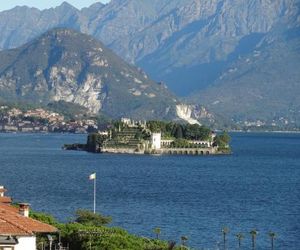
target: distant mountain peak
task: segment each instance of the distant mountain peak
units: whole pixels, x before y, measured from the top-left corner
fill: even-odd
[[[66,1],[65,1],[61,3],[62,4],[56,7],[57,8],[71,8],[78,9],[76,8],[72,5]]]
[[[125,62],[93,37],[66,28],[55,28],[42,35],[34,41],[14,50],[0,52],[0,99],[20,101],[28,101],[45,104],[62,101],[81,105],[93,113],[103,112],[112,117],[118,117],[126,116],[141,119],[167,118],[172,119],[176,117],[176,98],[164,87],[152,81],[141,71]]]

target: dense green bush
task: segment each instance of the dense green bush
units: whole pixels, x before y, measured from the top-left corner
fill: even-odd
[[[147,128],[153,132],[161,132],[164,139],[165,138],[174,138],[179,139],[183,138],[189,140],[209,140],[211,135],[211,130],[207,127],[196,124],[190,125],[192,124],[182,124],[173,122],[155,121],[148,121],[147,124]]]
[[[75,250],[99,250],[97,249],[106,250],[162,250],[175,249],[173,245],[163,241],[135,236],[120,228],[103,226],[111,221],[110,217],[105,217],[99,214],[93,214],[92,212],[84,210],[78,210],[76,213],[75,221],[64,224],[59,223],[51,216],[46,214],[33,212],[30,213],[30,217],[56,227],[60,230],[61,242],[65,245],[69,245],[70,249]],[[48,242],[45,237],[40,236],[37,242]]]
[[[229,149],[229,144],[231,140],[231,138],[228,133],[224,131],[221,135],[217,135],[214,140],[214,145],[219,147],[220,150]]]

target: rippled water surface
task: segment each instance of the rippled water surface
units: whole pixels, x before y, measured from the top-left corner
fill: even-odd
[[[74,211],[79,208],[93,209],[93,182],[88,180],[89,173],[97,172],[97,211],[113,217],[114,225],[121,226],[138,235],[153,236],[153,227],[161,227],[163,239],[179,241],[181,235],[186,235],[189,239],[188,244],[197,249],[218,249],[217,244],[222,241],[220,230],[224,225],[230,228],[228,239],[229,249],[235,249],[237,244],[235,233],[244,232],[243,249],[250,249],[251,243],[249,231],[255,227],[259,232],[257,239],[257,249],[270,249],[270,240],[267,234],[271,230],[276,232],[278,236],[275,242],[276,249],[289,250],[300,250],[300,134],[260,134],[234,134],[232,143],[234,154],[230,156],[203,157],[187,156],[161,156],[104,155],[60,150],[63,143],[84,142],[86,135],[0,134],[0,183],[6,186],[14,200],[30,202],[35,210],[49,212],[63,222],[72,218]]]

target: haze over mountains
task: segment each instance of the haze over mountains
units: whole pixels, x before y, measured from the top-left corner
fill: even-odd
[[[19,7],[0,13],[0,48],[5,49],[17,47],[27,42],[53,27],[68,27],[91,35],[101,41],[124,59],[141,67],[156,81],[163,81],[179,96],[192,96],[186,100],[194,105],[205,105],[217,115],[221,115],[238,122],[262,120],[269,123],[281,120],[298,123],[300,99],[295,97],[300,88],[299,61],[300,0],[211,0],[207,1],[195,0],[113,0],[108,4],[97,3],[80,11],[65,2],[59,7],[42,11],[33,8]]]

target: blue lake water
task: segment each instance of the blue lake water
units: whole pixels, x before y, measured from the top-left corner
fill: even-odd
[[[211,156],[207,157],[185,156],[146,156],[90,154],[85,152],[65,151],[60,149],[64,143],[85,142],[86,135],[36,134],[0,134],[0,184],[6,186],[14,200],[29,202],[35,210],[51,213],[61,221],[67,221],[72,218],[74,211],[80,208],[93,209],[93,182],[87,179],[92,172],[97,172],[97,211],[113,217],[113,225],[122,226],[132,233],[153,238],[153,227],[161,227],[163,239],[178,241],[182,235],[188,236],[188,244],[196,249],[217,249],[218,242],[222,242],[221,229],[225,226],[229,227],[228,242],[229,249],[236,249],[237,243],[235,234],[242,231],[245,235],[243,242],[244,249],[250,249],[251,243],[249,231],[255,228],[259,231],[257,238],[257,249],[270,249],[270,240],[267,233],[271,230],[278,234],[275,244],[275,249],[288,250],[300,250],[300,134],[253,134],[233,134],[232,145],[234,153],[229,156]]]

